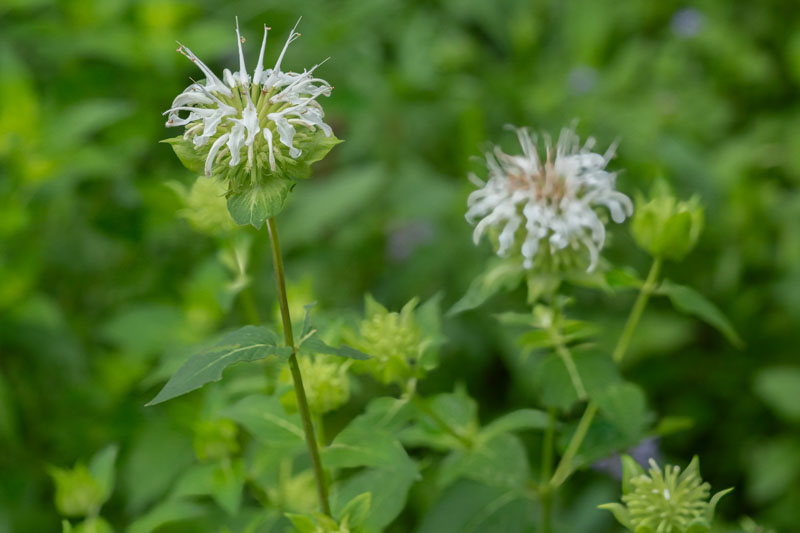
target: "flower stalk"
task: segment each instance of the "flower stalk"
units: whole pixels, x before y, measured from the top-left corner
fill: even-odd
[[[642,286],[636,301],[629,316],[623,331],[613,352],[613,361],[618,364],[623,360],[629,346],[633,333],[638,325],[649,298],[657,286],[657,281],[662,262],[661,258],[655,257],[645,282]],[[597,405],[593,402],[589,402],[570,441],[566,450],[560,461],[550,482],[550,486],[554,489],[560,486],[573,472],[572,462],[586,436],[598,409]]]
[[[306,441],[311,457],[320,507],[324,514],[331,516],[326,479],[320,456],[311,414],[306,396],[300,367],[298,363],[285,282],[284,268],[275,218],[268,218],[267,224],[273,259],[277,289],[286,345],[294,350],[288,360],[289,367],[293,378],[295,392],[297,397],[297,405],[301,418]]]

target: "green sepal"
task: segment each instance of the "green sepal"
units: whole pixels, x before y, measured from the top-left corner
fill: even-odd
[[[623,505],[619,503],[608,503],[597,506],[598,508],[610,511],[621,525],[627,529],[632,531],[632,526],[628,509]]]
[[[198,152],[192,142],[182,136],[177,136],[172,138],[162,140],[160,142],[169,144],[173,149],[175,153],[183,165],[189,170],[202,175],[204,171],[205,160],[202,154]]]
[[[627,494],[632,491],[633,487],[631,480],[636,477],[646,475],[644,470],[635,459],[626,454],[621,454],[622,472],[622,488],[623,494]]]
[[[283,209],[286,199],[294,184],[291,180],[272,176],[263,183],[251,186],[245,190],[230,194],[227,201],[228,209],[234,221],[239,225],[251,225],[257,229],[261,227],[267,219],[275,216]]]
[[[299,132],[295,137],[295,142],[298,149],[302,152],[298,158],[294,158],[288,155],[288,151],[285,155],[282,150],[277,151],[276,158],[278,169],[276,173],[284,177],[294,180],[308,179],[311,175],[311,165],[324,158],[332,148],[343,141],[334,135],[326,137],[322,130],[318,130],[305,141],[301,139]]]
[[[721,499],[723,497],[735,489],[731,487],[720,491],[714,494],[711,498],[708,504],[706,511],[706,520],[709,524],[712,522],[716,507]]]

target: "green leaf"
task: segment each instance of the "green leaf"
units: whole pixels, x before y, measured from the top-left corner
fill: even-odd
[[[473,448],[456,450],[446,457],[441,465],[439,473],[439,483],[442,488],[447,487],[459,478],[473,479],[487,485],[505,488],[523,488],[527,482],[530,472],[525,448],[517,437],[508,433],[501,433],[488,440],[480,440]]]
[[[557,354],[548,354],[533,365],[530,381],[545,406],[567,410],[578,400],[577,395],[564,362]],[[601,392],[610,386],[621,381],[617,368],[609,357],[598,353],[573,351],[573,359],[579,375],[590,397]]]
[[[114,468],[118,452],[118,446],[114,444],[107,447],[95,454],[88,466],[89,471],[100,487],[101,488],[104,502],[110,497],[113,491],[115,482],[115,472]]]
[[[165,139],[161,141],[170,145],[181,162],[187,169],[195,173],[203,175],[204,171],[205,160],[202,155],[195,148],[192,142],[186,139],[181,135],[173,138]]]
[[[235,222],[239,225],[251,225],[257,229],[261,227],[267,219],[275,216],[283,209],[286,199],[293,186],[290,180],[273,176],[269,178],[266,182],[255,185],[244,191],[238,192],[230,195],[227,201],[228,209]]]
[[[645,394],[639,386],[631,383],[620,383],[611,386],[592,397],[597,404],[600,411],[617,429],[627,437],[632,439],[643,434],[649,422],[649,415],[647,409]]]
[[[196,518],[205,514],[205,509],[200,505],[185,501],[167,501],[157,506],[144,515],[139,518],[128,527],[127,533],[152,533],[162,526],[172,523]]]
[[[370,356],[356,349],[346,345],[342,345],[337,348],[329,345],[322,340],[315,332],[303,340],[297,349],[313,354],[326,354],[358,360],[365,360],[370,359]]]
[[[530,531],[537,518],[536,509],[532,501],[519,491],[491,487],[472,481],[464,481],[451,486],[423,518],[420,526],[416,533],[522,533]]]
[[[350,500],[345,506],[336,516],[340,521],[347,518],[347,522],[350,526],[358,528],[362,526],[368,515],[371,505],[371,492],[364,492]]]
[[[549,418],[548,414],[540,410],[532,409],[520,409],[499,417],[484,427],[480,433],[481,437],[488,439],[498,434],[530,429],[544,429],[548,427],[549,423]]]
[[[363,466],[368,467],[379,467],[386,470],[401,471],[416,471],[416,466],[398,440],[392,435],[383,431],[365,430],[359,427],[347,427],[337,435],[333,442],[322,451],[323,463],[329,468],[346,468]]]
[[[353,429],[357,428],[366,431],[384,431],[390,433],[394,433],[398,432],[407,425],[415,413],[408,399],[398,399],[390,397],[385,397],[381,398],[377,398],[371,401],[364,412],[351,421],[348,427]]]
[[[288,454],[293,451],[301,451],[305,445],[304,434],[298,413],[290,414],[286,412],[277,397],[268,397],[261,394],[255,394],[244,398],[235,404],[222,410],[220,414],[239,423],[266,447]]]
[[[230,365],[241,362],[251,362],[273,356],[288,357],[292,352],[291,348],[279,345],[279,335],[264,327],[246,326],[245,327],[227,334],[211,346],[190,357],[176,372],[153,400],[146,404],[148,406],[155,405],[197,389],[210,382],[221,380],[223,371]]]
[[[242,497],[245,480],[244,471],[241,459],[230,461],[226,460],[214,463],[202,464],[195,465],[181,476],[171,494],[171,498],[178,499],[188,496],[211,496],[229,515],[234,516],[238,513],[241,507]]]
[[[369,509],[363,521],[363,530],[371,532],[381,531],[397,517],[405,507],[409,490],[417,477],[416,470],[402,471],[366,468],[332,486],[331,505],[336,516],[346,516],[345,508],[357,497],[366,493],[370,494]],[[353,516],[351,525],[358,526]]]
[[[755,378],[754,387],[756,394],[771,408],[779,415],[790,421],[800,422],[800,367],[783,366],[779,367],[766,368],[759,371]]]
[[[318,531],[316,522],[309,516],[292,513],[285,513],[285,515],[292,523],[292,524],[296,529],[298,533],[317,533]]]
[[[519,264],[509,261],[491,261],[489,268],[474,279],[464,296],[453,305],[447,313],[449,317],[477,307],[502,290],[512,290],[517,287],[524,277],[525,271]]]
[[[741,349],[745,345],[736,332],[733,326],[721,311],[701,294],[690,287],[679,285],[664,279],[657,292],[668,296],[675,308],[680,311],[698,318],[714,327],[724,335],[732,345]]]
[[[471,441],[476,435],[478,430],[477,405],[474,399],[470,398],[463,387],[458,387],[454,393],[445,393],[421,400],[427,407],[414,406],[418,408],[417,417],[418,423],[402,432],[401,438],[405,444],[417,446],[425,446],[444,451],[461,448],[464,446],[463,439]],[[462,439],[457,438],[449,431],[442,427],[441,421],[445,421],[451,430],[460,435]],[[432,411],[434,416],[429,415]]]

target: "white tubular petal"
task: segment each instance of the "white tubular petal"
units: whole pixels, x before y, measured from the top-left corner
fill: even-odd
[[[229,69],[228,70],[227,68],[223,70],[223,78],[226,84],[232,89],[236,87],[236,80],[234,76]]]
[[[254,72],[253,79],[253,84],[260,84],[261,82],[262,75],[264,71],[263,66],[263,61],[269,28],[264,24],[264,34],[258,59],[257,65]]]
[[[190,49],[178,42],[179,46],[178,51],[187,57],[199,67],[206,77],[206,87],[210,90],[220,92],[228,97],[233,95],[226,85],[215,75],[208,66],[206,66]]]
[[[274,77],[281,73],[280,67],[283,59],[287,50],[289,45],[300,36],[295,30],[299,24],[302,16],[297,22],[291,31],[289,36],[277,60],[272,72],[267,80],[267,84],[270,84],[273,80]]]
[[[261,130],[258,119],[257,110],[252,101],[249,92],[246,92],[247,105],[246,106],[242,113],[242,120],[247,132],[247,137],[245,143],[248,146],[252,146],[256,136]]]
[[[245,127],[243,121],[238,119],[229,119],[234,123],[231,129],[230,136],[227,143],[231,156],[230,166],[233,167],[239,164],[241,156],[241,149],[244,144],[245,138]]]
[[[239,55],[240,64],[240,68],[238,73],[238,77],[240,82],[243,87],[247,88],[249,85],[249,81],[244,59],[242,46],[243,42],[240,33],[239,28],[238,17],[239,16],[235,17],[236,25],[237,42]]]
[[[228,138],[229,134],[226,133],[219,137],[213,144],[209,150],[209,152],[205,162],[204,172],[206,176],[211,176],[211,171],[214,159],[221,147],[224,145]]]
[[[263,133],[264,137],[267,142],[268,146],[268,151],[270,167],[272,171],[276,170],[275,158],[273,148],[273,136],[272,131],[268,128],[264,128]]]
[[[280,113],[269,113],[268,118],[274,122],[278,131],[280,142],[289,148],[291,157],[296,158],[301,155],[301,151],[293,146],[293,138],[295,134],[295,129]]]

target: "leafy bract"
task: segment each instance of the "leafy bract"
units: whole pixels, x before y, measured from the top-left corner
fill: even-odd
[[[197,389],[210,382],[220,380],[225,369],[232,364],[260,360],[271,356],[288,357],[292,352],[292,348],[280,345],[278,334],[264,327],[256,326],[247,326],[224,335],[218,341],[189,358],[176,372],[153,400],[146,405],[155,405]]]
[[[243,191],[232,193],[227,200],[228,209],[235,222],[239,225],[251,225],[257,229],[261,227],[267,219],[275,216],[282,210],[287,197],[293,186],[293,181],[277,177],[273,177],[262,183],[252,186]]]

